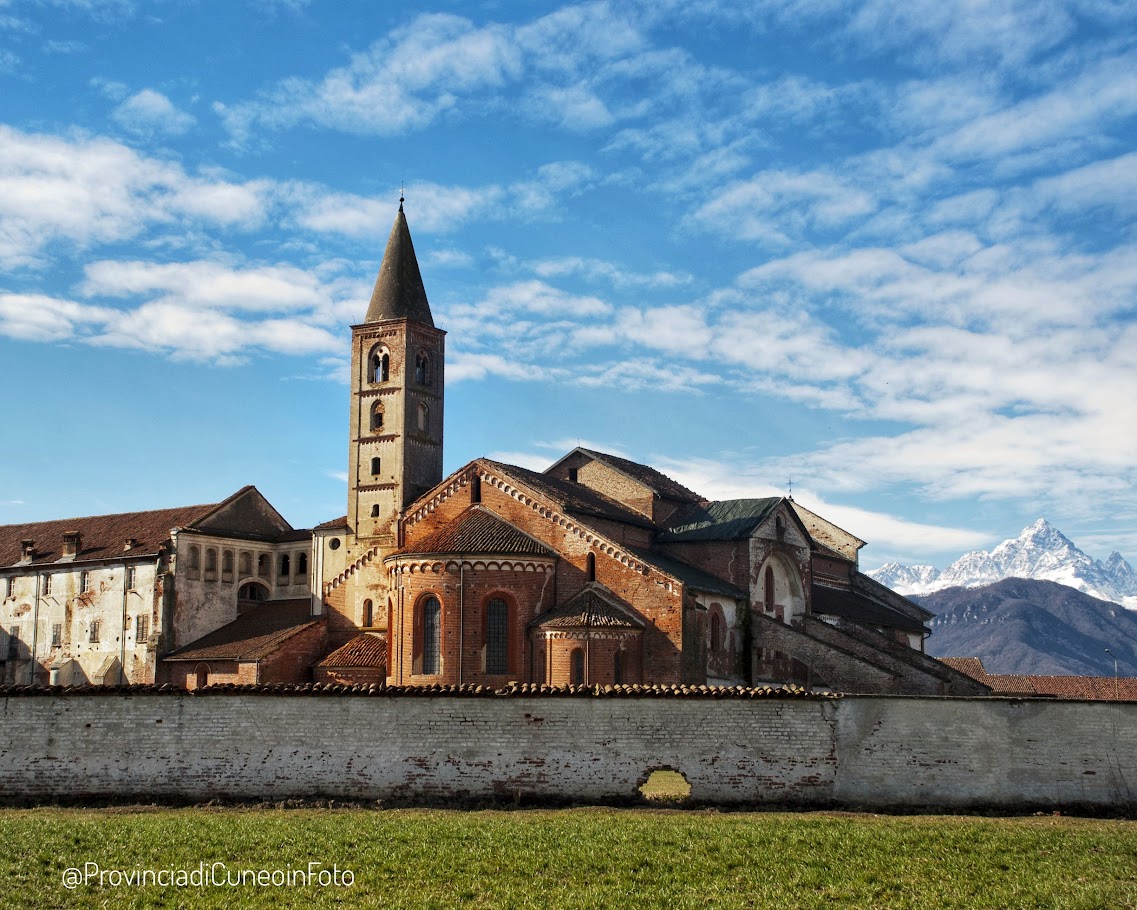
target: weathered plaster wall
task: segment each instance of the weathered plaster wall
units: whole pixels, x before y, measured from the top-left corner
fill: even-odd
[[[1074,804],[1133,808],[1137,801],[1137,703],[1081,703],[1038,700],[877,697],[797,698],[453,697],[316,696],[221,693],[203,696],[143,694],[9,696],[0,700],[0,792],[9,798],[173,799],[327,797],[373,800],[537,799],[597,802],[632,798],[650,770],[669,766],[687,775],[694,800],[727,803],[861,806],[1052,807]]]

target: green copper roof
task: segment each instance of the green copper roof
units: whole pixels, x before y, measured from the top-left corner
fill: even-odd
[[[755,528],[763,522],[781,501],[779,496],[759,499],[738,499],[713,502],[687,510],[678,519],[676,524],[657,538],[661,542],[704,540],[731,540],[749,537]]]

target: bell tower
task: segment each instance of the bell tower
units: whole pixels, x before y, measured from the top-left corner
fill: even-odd
[[[435,328],[401,200],[364,322],[352,327],[351,396],[349,441],[347,522],[357,539],[397,546],[397,520],[403,508],[442,479],[445,331]]]

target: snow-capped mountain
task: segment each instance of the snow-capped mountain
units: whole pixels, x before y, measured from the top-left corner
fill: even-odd
[[[905,566],[895,562],[890,562],[867,574],[880,583],[900,593],[924,593],[933,590],[932,585],[940,575],[940,571],[931,565]]]
[[[1039,519],[1015,538],[1006,540],[990,551],[975,551],[964,555],[941,572],[930,566],[907,567],[892,562],[866,574],[901,594],[924,594],[952,587],[973,587],[991,584],[1006,578],[1022,578],[1053,581],[1074,588],[1092,596],[1137,609],[1137,571],[1116,551],[1104,563],[1090,557],[1044,519]]]

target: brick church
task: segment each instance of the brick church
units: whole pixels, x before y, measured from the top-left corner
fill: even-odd
[[[858,572],[859,539],[787,497],[710,501],[647,465],[577,447],[543,472],[480,458],[443,477],[445,333],[435,325],[401,204],[364,320],[352,328],[347,514],[308,531],[294,530],[252,486],[210,506],[0,527],[0,659],[0,682],[169,682],[189,688],[221,682],[387,681],[393,684],[696,684],[787,683],[852,692],[923,694],[983,694],[982,683],[923,653],[931,614]]]

